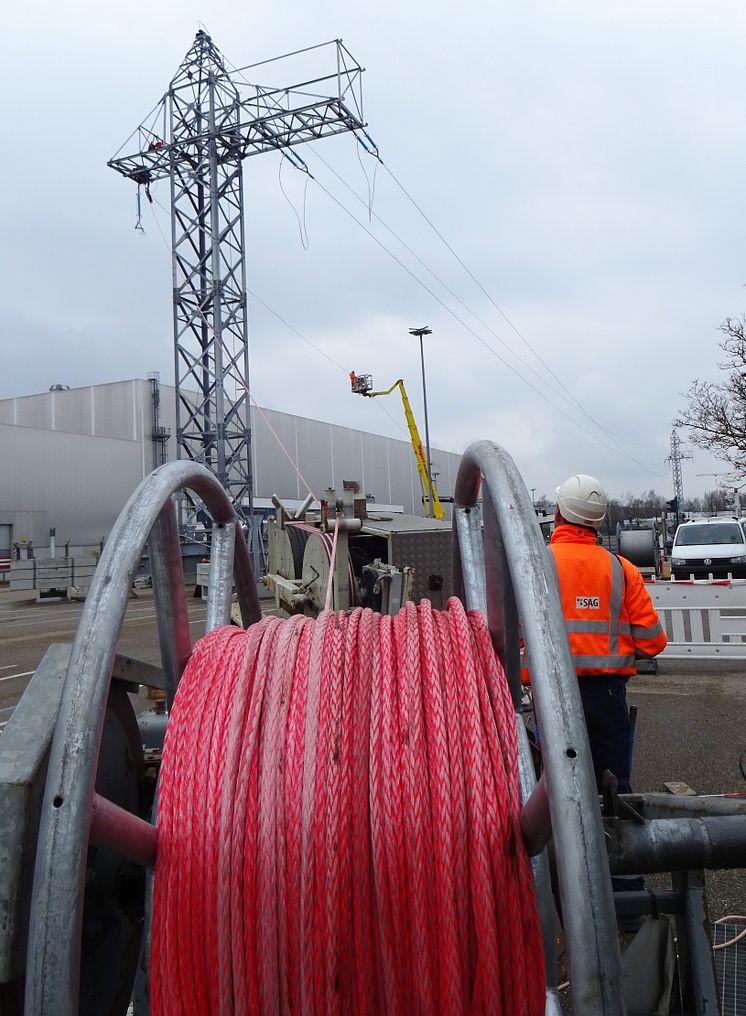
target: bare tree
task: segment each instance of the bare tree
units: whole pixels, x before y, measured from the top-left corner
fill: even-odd
[[[666,502],[664,497],[656,493],[654,489],[650,489],[641,495],[641,502],[640,509],[642,518],[650,518],[659,516],[665,507]]]
[[[609,500],[607,508],[607,520],[614,529],[617,523],[624,521],[627,516],[625,514],[624,499],[621,500],[613,498]],[[626,498],[632,495],[625,495]]]
[[[702,501],[703,511],[714,514],[727,511],[732,508],[732,501],[727,492],[722,487],[705,492]]]
[[[634,495],[630,492],[623,494],[620,500],[610,502],[609,513],[615,515],[615,521],[636,523],[641,520],[659,516],[665,507],[665,499],[651,488],[639,495]]]
[[[725,378],[718,383],[707,381],[695,380],[686,394],[687,406],[674,422],[674,426],[687,427],[692,442],[730,465],[735,479],[746,479],[746,317],[729,318],[719,327],[725,338],[719,343],[727,359],[717,365],[725,374]]]

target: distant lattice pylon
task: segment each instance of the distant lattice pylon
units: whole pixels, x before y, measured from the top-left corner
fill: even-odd
[[[671,434],[670,443],[670,452],[665,461],[671,466],[674,492],[674,496],[678,499],[678,503],[680,510],[683,503],[683,485],[681,465],[683,460],[690,460],[694,458],[691,452],[683,450],[677,431],[674,429]]]

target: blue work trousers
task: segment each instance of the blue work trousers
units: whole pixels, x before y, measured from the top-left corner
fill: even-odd
[[[590,744],[595,776],[599,793],[602,793],[602,776],[605,769],[610,771],[617,777],[619,794],[631,793],[630,781],[632,761],[632,729],[626,695],[626,679],[615,675],[592,675],[579,677],[579,684]],[[615,891],[634,891],[644,888],[644,880],[638,876],[616,876],[611,879]]]
[[[578,678],[598,790],[601,794],[602,773],[608,769],[617,777],[619,793],[630,793],[631,757],[631,727],[626,696],[626,679],[615,675],[592,675]]]

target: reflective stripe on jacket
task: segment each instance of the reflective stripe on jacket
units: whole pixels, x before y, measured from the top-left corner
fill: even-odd
[[[557,568],[563,611],[571,650],[578,675],[609,674],[629,676],[636,673],[636,657],[653,657],[665,649],[666,639],[656,612],[638,569],[625,559],[616,556],[597,544],[595,531],[570,524],[562,524],[556,527],[551,539],[550,546]]]

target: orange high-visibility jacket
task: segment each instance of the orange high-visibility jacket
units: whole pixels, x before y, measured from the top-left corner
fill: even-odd
[[[570,524],[558,525],[551,537],[550,547],[556,562],[563,610],[570,646],[578,675],[609,674],[630,676],[636,673],[635,657],[654,657],[666,647],[667,639],[639,571],[630,562],[611,553],[597,544],[595,531]]]

